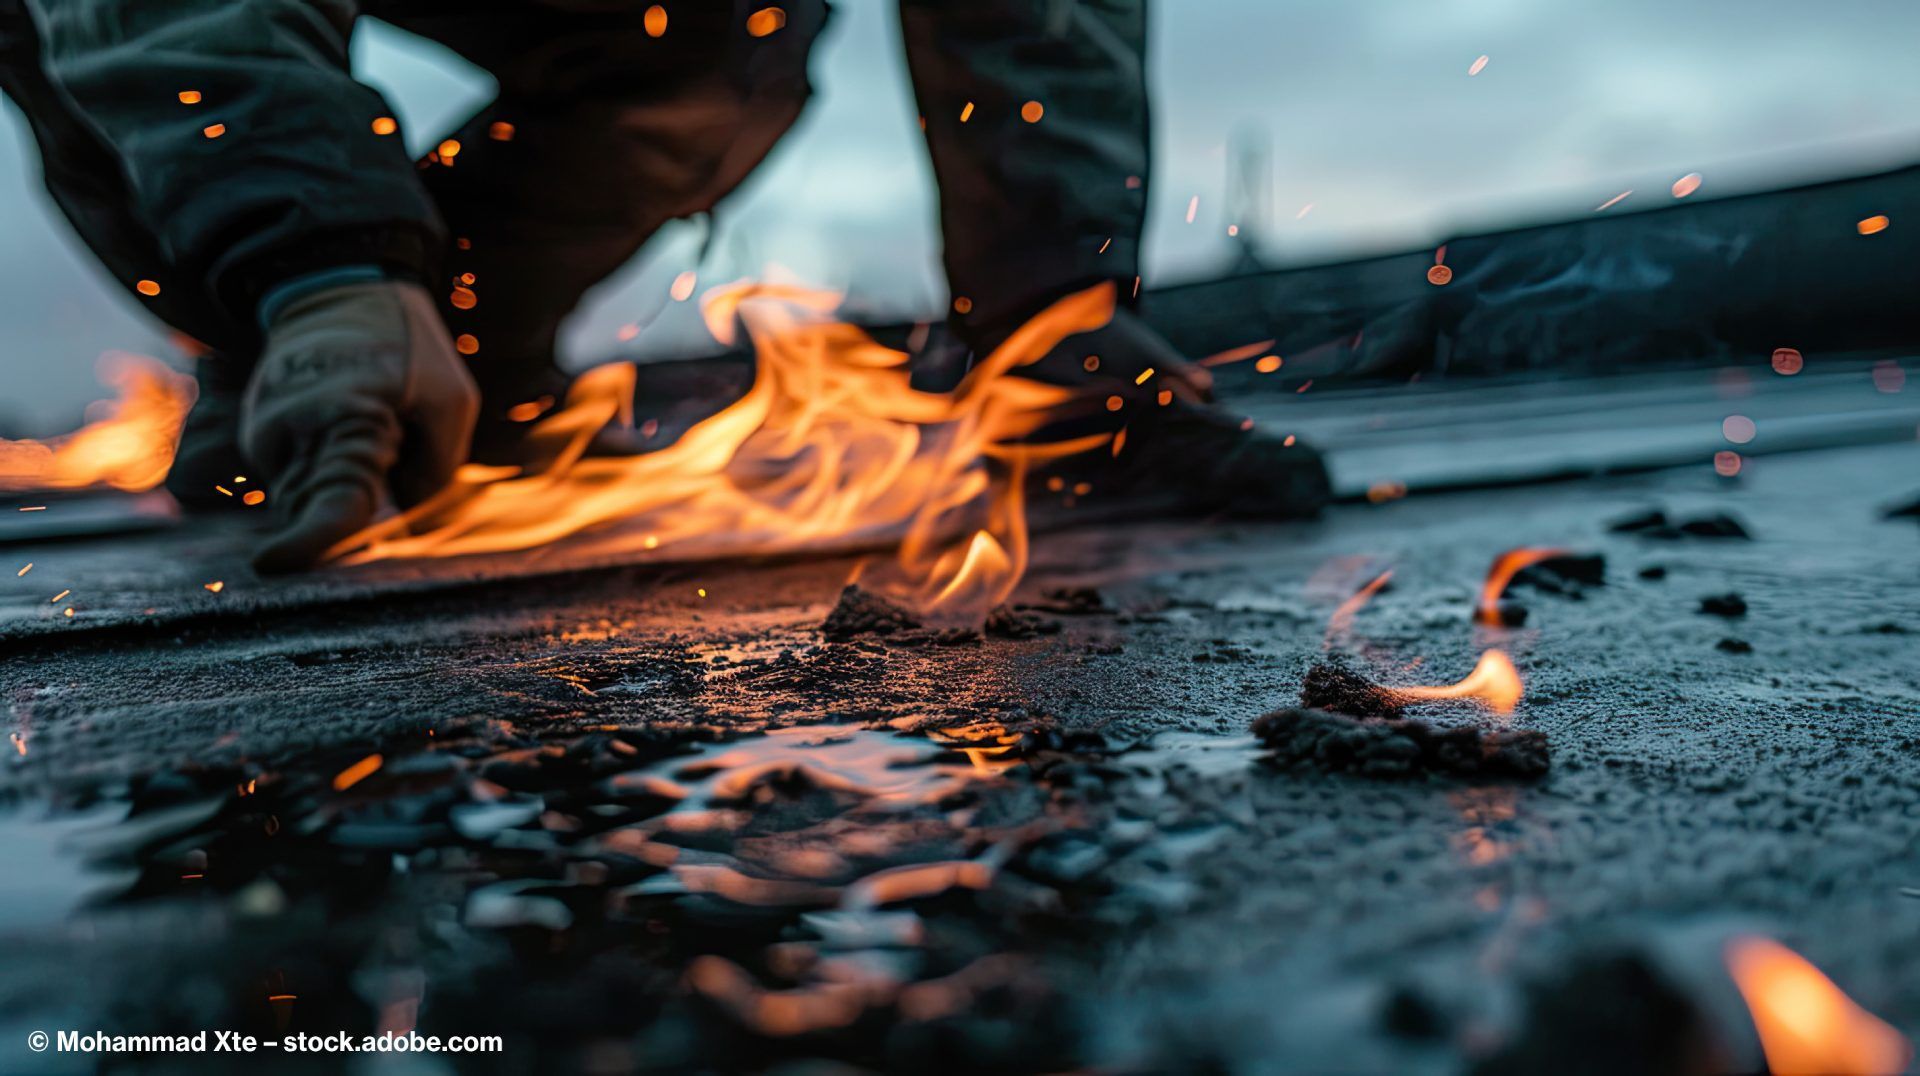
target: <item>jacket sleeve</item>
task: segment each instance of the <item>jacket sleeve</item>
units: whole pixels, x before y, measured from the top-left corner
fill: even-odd
[[[1110,279],[1119,283],[1122,297],[1132,295],[1145,212],[1149,156],[1148,98],[1145,71],[1147,0],[901,0],[901,17],[911,72],[938,183],[947,272],[960,324],[973,336],[997,337],[1068,291]]]
[[[391,112],[376,92],[352,80],[346,47],[355,11],[351,0],[28,0],[40,27],[45,74],[67,105],[121,163],[132,198],[131,214],[153,237],[176,275],[203,280],[213,301],[235,322],[251,322],[259,294],[276,282],[332,265],[375,263],[412,275],[427,273],[442,248],[442,227],[397,134],[377,134],[372,121]]]

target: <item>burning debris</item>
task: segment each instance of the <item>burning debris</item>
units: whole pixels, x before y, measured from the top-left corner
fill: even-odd
[[[863,635],[890,636],[921,628],[921,622],[905,608],[881,596],[865,590],[857,584],[850,583],[843,590],[838,600],[820,627],[826,639],[842,641]]]
[[[1511,713],[1523,694],[1523,684],[1509,657],[1498,649],[1486,651],[1472,672],[1456,684],[1444,686],[1387,687],[1373,683],[1337,659],[1320,662],[1311,668],[1302,684],[1301,703],[1309,708],[1326,709],[1356,717],[1398,718],[1406,705],[1427,701],[1466,699],[1480,703],[1502,717]]]
[[[1446,726],[1404,718],[1360,717],[1314,709],[1291,708],[1268,713],[1254,720],[1251,731],[1268,749],[1274,764],[1381,778],[1404,778],[1433,774],[1461,777],[1495,777],[1537,779],[1549,771],[1549,756],[1546,735],[1534,730],[1490,729],[1472,725]]]

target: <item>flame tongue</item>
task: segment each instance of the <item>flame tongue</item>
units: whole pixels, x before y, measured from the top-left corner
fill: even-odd
[[[1466,678],[1451,686],[1429,687],[1382,688],[1389,695],[1402,701],[1420,701],[1464,698],[1480,701],[1501,716],[1511,714],[1522,697],[1524,689],[1522,681],[1510,658],[1502,650],[1492,649],[1484,652],[1475,668]]]
[[[88,424],[77,431],[45,441],[0,441],[0,493],[106,486],[130,492],[142,492],[160,485],[170,469],[175,442],[197,392],[192,379],[176,373],[155,359],[124,353],[109,353],[101,362],[100,379],[116,391],[117,400],[91,405]]]
[[[1523,547],[1506,551],[1495,559],[1485,580],[1475,613],[1475,621],[1480,624],[1497,626],[1502,623],[1498,603],[1515,575],[1530,566],[1565,554],[1567,550],[1556,548]]]
[[[350,539],[333,553],[348,562],[521,550],[571,537],[588,556],[684,544],[703,554],[781,551],[834,540],[886,539],[899,542],[899,569],[911,582],[906,591],[926,605],[973,605],[1003,600],[1026,569],[1027,541],[1022,485],[1029,464],[1099,446],[1105,435],[1047,444],[1027,443],[1076,393],[1016,375],[1068,336],[1103,326],[1112,316],[1115,289],[1109,283],[1069,297],[1046,310],[975,367],[952,394],[924,393],[910,388],[905,354],[879,345],[851,326],[824,320],[839,296],[782,286],[733,285],[709,295],[705,310],[717,337],[730,341],[736,315],[751,336],[759,361],[755,381],[745,396],[656,453],[616,458],[588,458],[584,450],[632,398],[634,370],[625,366],[606,367],[579,378],[565,406],[538,423],[530,434],[554,462],[532,473],[468,467],[442,496]]]
[[[1743,937],[1730,942],[1725,955],[1729,970],[1751,1013],[1769,1069],[1775,1074],[1874,1074],[1904,1071],[1913,1053],[1910,1044],[1898,1031],[1858,1006],[1811,963],[1775,941],[1759,937]]]

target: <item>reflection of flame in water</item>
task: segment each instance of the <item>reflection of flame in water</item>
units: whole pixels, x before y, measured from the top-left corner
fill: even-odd
[[[1485,580],[1475,614],[1476,623],[1498,626],[1501,621],[1498,603],[1515,575],[1530,566],[1566,553],[1562,548],[1524,547],[1506,551],[1495,559]]]
[[[1776,1074],[1877,1074],[1903,1071],[1912,1054],[1909,1042],[1895,1029],[1858,1006],[1810,962],[1771,939],[1750,936],[1734,939],[1725,954],[1730,972],[1749,1009],[1770,1070]]]
[[[197,394],[193,380],[150,358],[115,351],[101,357],[99,380],[115,390],[116,400],[96,402],[87,409],[87,424],[77,431],[43,441],[0,441],[0,491],[61,490],[103,486],[140,493],[160,485],[169,470],[178,433]]]
[[[1356,615],[1391,579],[1394,572],[1390,569],[1384,571],[1341,603],[1330,617],[1323,645],[1329,648],[1335,639],[1344,637],[1350,633]]]
[[[978,722],[972,724],[934,731],[928,734],[938,743],[949,745],[968,757],[977,772],[992,775],[1017,764],[1017,760],[1002,758],[1017,746],[1021,739],[1020,734],[1008,732],[1002,724],[989,722]]]
[[[666,814],[605,834],[602,847],[669,871],[634,888],[639,893],[696,894],[756,907],[794,909],[802,932],[822,939],[818,954],[785,989],[770,988],[735,961],[713,953],[696,957],[687,968],[687,985],[760,1034],[778,1037],[849,1026],[871,1009],[893,1005],[911,1019],[927,1019],[966,1005],[975,992],[1001,985],[1018,971],[1004,956],[986,956],[945,977],[920,980],[899,952],[927,946],[924,924],[914,911],[887,906],[992,885],[1017,840],[973,827],[970,809],[953,794],[1012,763],[983,761],[1019,743],[1003,726],[985,722],[934,732],[935,743],[855,726],[804,726],[712,747],[612,779],[615,789],[678,801]],[[913,860],[916,855],[948,855],[957,837],[964,844],[995,841],[974,859]],[[953,744],[969,755],[969,765],[943,761]],[[809,811],[804,805],[824,793],[838,804]]]
[[[1502,650],[1492,649],[1485,652],[1472,672],[1457,684],[1441,687],[1426,686],[1382,688],[1384,692],[1405,702],[1462,698],[1473,699],[1485,704],[1497,714],[1506,715],[1512,713],[1523,694],[1523,683],[1510,658]]]
[[[520,550],[573,536],[585,554],[620,553],[704,541],[699,553],[772,551],[832,540],[895,540],[911,595],[925,605],[990,604],[1005,599],[1026,567],[1028,549],[1022,485],[1029,465],[1099,446],[1106,434],[1047,444],[1021,444],[1075,397],[1074,391],[1013,375],[1068,336],[1099,327],[1111,319],[1115,290],[1108,284],[1066,298],[1045,311],[977,365],[952,393],[925,393],[909,387],[906,354],[881,346],[854,327],[826,320],[839,297],[790,287],[742,284],[709,292],[705,312],[716,337],[731,343],[736,315],[746,327],[757,354],[757,376],[746,395],[657,452],[618,458],[587,458],[588,443],[630,404],[635,378],[632,366],[603,367],[580,377],[564,406],[534,425],[529,435],[555,462],[540,472],[467,466],[450,489],[406,514],[372,527],[334,551],[349,562]]]

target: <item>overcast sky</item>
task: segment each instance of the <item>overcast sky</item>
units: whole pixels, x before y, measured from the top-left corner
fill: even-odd
[[[1273,164],[1265,253],[1277,263],[1311,262],[1425,245],[1460,232],[1583,214],[1628,188],[1636,192],[1609,213],[1660,204],[1677,176],[1700,171],[1703,197],[1882,169],[1920,160],[1920,67],[1910,55],[1920,32],[1917,0],[1161,0],[1154,11],[1155,163],[1148,284],[1205,275],[1231,258],[1225,188],[1231,142],[1265,147]],[[848,288],[867,305],[898,315],[928,315],[943,306],[930,182],[889,0],[836,0],[836,20],[813,63],[819,95],[782,151],[726,206],[701,279],[715,282],[775,264],[807,281]],[[47,433],[73,424],[92,387],[92,361],[104,348],[160,349],[160,335],[78,250],[39,190],[30,141],[10,107],[0,118],[0,424]],[[590,302],[571,328],[566,348],[576,361],[683,347],[697,332],[690,303],[666,310],[668,284],[698,256],[699,228],[671,228]],[[391,96],[415,145],[430,144],[492,92],[488,78],[441,52],[384,27],[368,27],[356,39],[356,70]],[[618,327],[639,320],[652,326],[633,345],[616,344]]]

